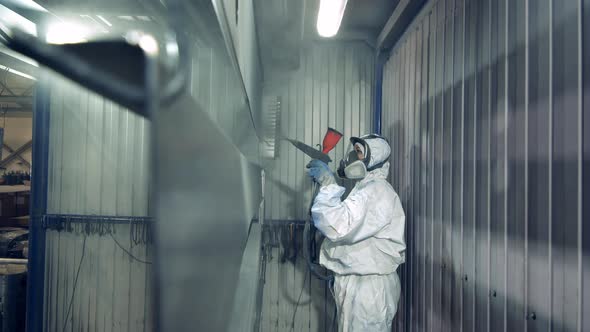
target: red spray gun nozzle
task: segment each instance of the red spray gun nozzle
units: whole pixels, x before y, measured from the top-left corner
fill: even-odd
[[[322,144],[323,148],[322,152],[327,155],[337,144],[343,136],[341,133],[336,130],[332,128],[328,128],[328,129],[324,137],[323,142]]]

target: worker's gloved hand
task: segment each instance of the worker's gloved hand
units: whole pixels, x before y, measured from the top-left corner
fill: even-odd
[[[333,172],[332,172],[327,164],[319,160],[313,159],[306,167],[308,168],[307,172],[310,177],[321,186],[326,186],[330,184],[334,184],[336,183]]]

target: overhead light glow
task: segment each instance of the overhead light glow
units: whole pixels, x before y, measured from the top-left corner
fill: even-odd
[[[157,54],[158,49],[158,45],[157,42],[152,36],[148,35],[144,35],[140,37],[139,42],[139,46],[146,52],[153,55]]]
[[[46,37],[48,43],[57,44],[61,44],[78,43],[82,42],[87,41],[87,37],[88,33],[84,27],[77,25],[69,23],[63,22],[56,22],[48,27]]]
[[[326,38],[335,36],[338,32],[345,9],[346,8],[347,0],[321,0],[318,14],[317,25],[317,30],[319,35]]]

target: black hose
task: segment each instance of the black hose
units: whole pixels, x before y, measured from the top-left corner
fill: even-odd
[[[303,244],[307,251],[306,257],[306,261],[309,269],[312,274],[319,279],[325,281],[330,281],[334,279],[333,275],[325,274],[319,272],[320,266],[312,261],[311,256],[311,248],[309,239],[313,235],[315,235],[315,231],[310,235],[311,223],[309,219],[305,224],[303,235]]]
[[[312,248],[310,240],[312,236],[315,236],[315,227],[312,232],[311,217],[311,208],[313,205],[316,196],[319,191],[319,185],[316,183],[314,183],[314,193],[311,199],[310,208],[310,215],[305,224],[303,235],[303,245],[306,251],[306,261],[309,269],[312,274],[319,279],[325,281],[332,281],[334,278],[334,276],[329,274],[324,274],[319,271],[320,265],[313,262],[312,259]]]

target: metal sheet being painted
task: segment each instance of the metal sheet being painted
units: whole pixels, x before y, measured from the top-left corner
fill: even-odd
[[[585,331],[590,329],[590,306],[586,302],[590,277],[589,233],[583,222],[588,220],[588,204],[590,147],[588,114],[590,109],[589,48],[590,1],[545,1],[439,0],[428,3],[393,49],[384,70],[383,95],[383,133],[393,141],[391,182],[400,195],[407,213],[408,262],[402,266],[403,297],[394,328],[399,331]]]
[[[93,216],[148,216],[150,186],[156,185],[149,178],[149,171],[153,123],[75,84],[54,75],[51,79],[50,102],[48,214],[64,215],[82,215],[84,223],[78,222],[59,230],[48,230],[46,236],[45,267],[44,331],[75,330],[148,331],[154,329],[152,274],[153,250],[148,225],[144,223],[116,224],[93,220]],[[200,321],[201,327],[219,331],[229,320],[221,316],[231,305],[240,270],[241,253],[246,243],[249,223],[258,206],[260,170],[248,160],[256,160],[258,143],[247,101],[238,83],[239,79],[226,54],[210,3],[203,3],[207,11],[190,8],[190,15],[206,15],[211,28],[194,31],[193,57],[190,68],[190,96],[183,96],[181,107],[163,110],[167,121],[159,120],[158,150],[165,162],[159,162],[157,179],[167,179],[157,189],[159,202],[171,202],[162,198],[187,189],[187,183],[193,183],[195,191],[182,195],[193,200],[172,200],[172,204],[159,204],[158,209],[162,226],[179,230],[181,236],[165,243],[180,247],[185,239],[190,243],[203,246],[166,255],[167,268],[184,257],[191,262],[168,272],[161,279],[166,287],[160,318],[164,328],[179,322],[183,327],[200,325],[195,322],[189,324],[187,316]],[[169,278],[184,273],[187,265],[192,276],[203,277],[193,283],[194,289],[172,282]],[[198,227],[192,238],[187,238],[186,218],[199,218],[190,225],[210,226],[209,231]],[[218,169],[225,164],[230,176],[214,176],[204,170],[214,165]],[[167,300],[179,294],[174,291],[179,290],[188,304],[182,306],[187,311],[175,309],[179,304]],[[220,263],[213,268],[223,275],[224,281],[205,269],[207,258]],[[217,250],[220,256],[196,255],[224,244],[223,250]],[[220,178],[227,179],[224,187],[218,182],[207,185],[199,176],[215,181]],[[235,319],[254,317],[254,313],[243,311]],[[233,206],[230,210],[221,208],[224,203]],[[176,125],[181,117],[187,126]],[[200,164],[196,159],[209,161],[207,165]],[[204,211],[209,211],[213,214],[205,218]],[[220,188],[216,194],[208,188]],[[218,235],[228,243],[217,241]],[[203,289],[213,292],[207,297]],[[172,320],[180,314],[187,317]],[[225,222],[225,236],[221,229]]]
[[[320,144],[328,127],[335,128],[344,134],[344,140],[329,154],[332,160],[339,162],[348,146],[347,141],[351,136],[367,133],[371,130],[372,118],[374,67],[374,52],[364,43],[337,43],[323,42],[313,44],[303,51],[299,70],[287,73],[267,73],[268,79],[263,90],[265,97],[271,96],[280,97],[281,103],[281,110],[279,122],[279,136],[298,140],[312,146]],[[305,165],[311,160],[306,155],[300,152],[285,140],[279,140],[278,155],[264,165],[267,171],[266,206],[266,218],[276,220],[304,220],[308,215],[311,183],[305,174]]]

